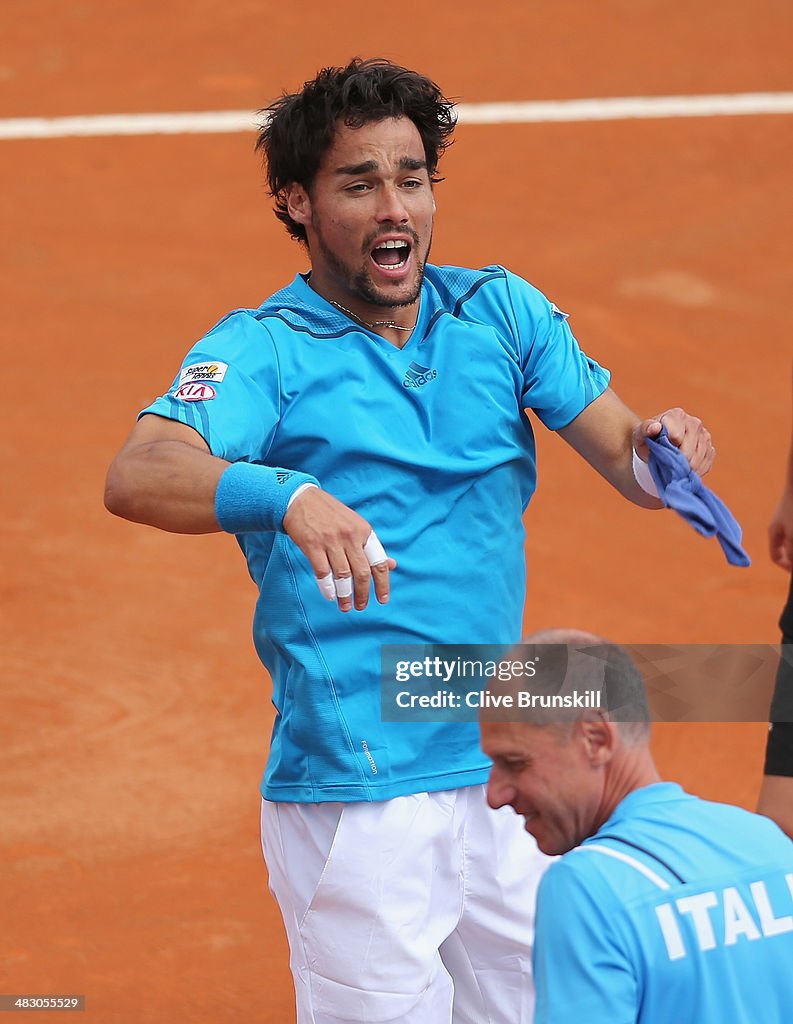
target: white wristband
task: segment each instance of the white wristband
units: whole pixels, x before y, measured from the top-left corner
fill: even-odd
[[[648,494],[656,498],[660,497],[654,480],[647,464],[638,455],[634,448],[632,451],[632,465],[634,478],[640,487]],[[312,486],[310,483],[303,486]],[[295,493],[299,493],[300,489]]]
[[[317,485],[312,482],[306,482],[299,486],[290,497],[287,503],[285,511],[288,511],[295,499],[306,490],[310,488],[317,487]]]

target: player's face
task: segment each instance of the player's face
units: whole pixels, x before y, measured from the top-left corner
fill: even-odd
[[[320,293],[365,316],[367,306],[375,311],[371,318],[382,315],[382,307],[408,307],[417,302],[431,241],[434,201],[421,138],[414,124],[407,118],[390,118],[355,128],[339,125],[309,193],[295,185],[290,194],[290,214],[306,228],[312,265],[311,283]]]
[[[481,725],[482,749],[494,761],[488,782],[488,803],[495,808],[508,805],[524,817],[526,830],[534,836],[541,851],[549,855],[561,855],[571,850],[599,828],[603,793],[603,775],[592,764],[581,723],[573,725],[570,733],[562,733],[553,727],[532,725],[523,722],[499,723],[482,721]]]

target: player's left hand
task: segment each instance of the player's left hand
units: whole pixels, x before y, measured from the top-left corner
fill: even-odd
[[[681,408],[672,408],[653,418],[642,421],[633,430],[633,447],[641,459],[647,463],[649,454],[645,438],[654,438],[661,432],[662,426],[666,428],[670,442],[677,446],[688,461],[692,469],[700,476],[704,476],[712,467],[716,452],[711,439],[711,434],[704,426],[701,420],[688,414]]]

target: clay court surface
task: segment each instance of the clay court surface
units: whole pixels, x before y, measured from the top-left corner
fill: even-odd
[[[270,213],[248,134],[0,141],[3,319],[2,669],[0,993],[86,994],[86,1021],[154,1024],[294,1021],[286,945],[258,851],[258,787],[271,721],[269,684],[249,641],[254,590],[231,537],[173,537],[109,517],[101,503],[105,470],[140,408],[168,386],[188,347],[230,307],[258,304],[306,263]],[[647,514],[626,505],[556,438],[539,429],[540,488],[527,516],[527,627],[577,625],[625,642],[773,643],[786,580],[765,553],[765,525],[778,495],[789,428],[793,115],[461,127],[442,168],[434,261],[476,266],[499,261],[527,277],[565,310],[583,347],[612,370],[619,394],[645,416],[680,403],[708,422],[720,453],[710,481],[740,519],[754,564],[748,571],[728,568],[715,541],[705,542],[672,514]],[[255,109],[280,91],[356,53],[386,55],[430,73],[461,102],[790,91],[793,8],[782,0],[733,0],[671,5],[660,0],[440,3],[420,7],[169,0],[140,4],[6,0],[0,19],[0,118],[78,114]],[[760,781],[764,725],[662,724],[654,740],[662,772],[701,795],[753,807]]]

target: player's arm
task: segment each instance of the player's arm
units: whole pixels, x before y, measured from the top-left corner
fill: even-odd
[[[104,501],[107,509],[117,516],[174,533],[199,534],[222,531],[215,514],[215,495],[219,479],[230,463],[212,455],[203,437],[186,424],[151,414],[140,417],[107,473]]]
[[[241,470],[232,483],[228,476],[222,489],[229,522],[218,520],[218,495],[220,480],[232,464],[211,454],[203,437],[185,424],[149,413],[140,419],[108,470],[104,504],[113,515],[175,533],[193,534],[266,528],[257,523],[261,507],[268,505],[266,468],[236,463],[233,470]],[[287,533],[307,557],[326,597],[337,599],[342,612],[355,608],[362,611],[368,602],[372,578],[378,602],[389,600],[389,571],[397,566],[394,560],[372,552],[372,527],[363,517],[317,486],[302,490],[288,507],[277,527]],[[350,586],[339,582],[349,578]],[[240,529],[231,521],[236,518]]]
[[[787,460],[784,485],[779,502],[773,514],[768,528],[769,552],[772,561],[783,569],[789,572],[793,570],[793,436],[792,436]]]
[[[649,455],[645,438],[657,436],[665,425],[671,442],[680,448],[691,466],[701,476],[710,470],[715,454],[710,435],[700,420],[679,408],[669,409],[655,417],[643,421],[622,402],[612,389],[608,388],[592,402],[570,423],[557,431],[590,465],[629,500],[642,507],[655,509],[663,507],[662,502],[645,491],[636,480],[633,467],[633,452],[646,464]]]

